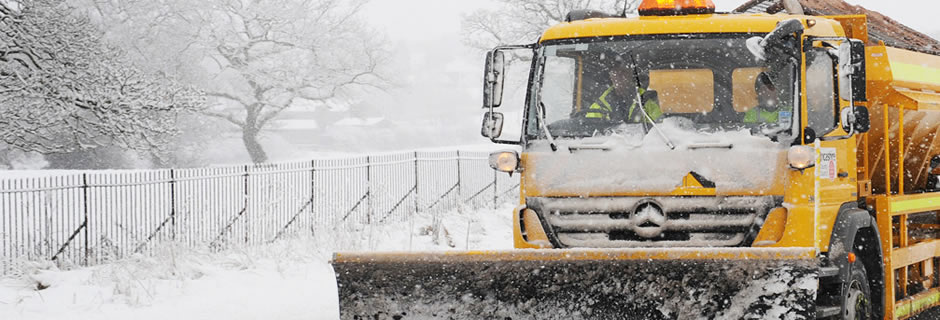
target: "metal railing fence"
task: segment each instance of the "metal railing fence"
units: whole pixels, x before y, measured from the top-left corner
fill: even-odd
[[[416,213],[437,214],[463,206],[476,208],[496,206],[518,197],[519,179],[495,172],[488,165],[486,152],[414,152],[336,159],[212,168],[129,171],[95,171],[54,176],[0,179],[0,274],[8,272],[17,260],[52,260],[61,265],[92,265],[125,257],[132,254],[149,254],[159,245],[168,241],[194,248],[205,247],[219,250],[233,245],[250,245],[271,242],[288,235],[310,232],[319,226],[334,226],[346,223],[375,224],[404,221]]]

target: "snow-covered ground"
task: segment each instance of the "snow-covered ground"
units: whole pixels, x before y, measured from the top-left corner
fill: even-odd
[[[412,221],[382,226],[346,226],[338,230],[316,230],[312,236],[289,239],[265,246],[231,249],[220,253],[186,249],[168,244],[154,257],[137,257],[102,265],[71,270],[59,270],[49,264],[24,263],[17,274],[0,279],[0,319],[313,319],[338,319],[338,311],[335,280],[328,262],[333,252],[340,248],[344,250],[389,251],[424,250],[506,249],[512,248],[511,227],[511,205],[496,209],[456,211],[441,217],[445,231],[437,244],[429,231],[433,223],[431,217],[418,216]]]

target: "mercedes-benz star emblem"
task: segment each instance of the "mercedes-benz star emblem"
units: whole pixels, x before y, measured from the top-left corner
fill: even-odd
[[[662,235],[667,218],[660,208],[656,205],[652,203],[644,203],[637,207],[633,219],[633,231],[639,236],[647,238],[655,238]]]

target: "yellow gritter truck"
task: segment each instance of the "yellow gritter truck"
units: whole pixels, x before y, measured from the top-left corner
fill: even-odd
[[[486,55],[483,134],[498,143],[518,145],[521,150],[491,154],[491,165],[498,170],[521,175],[520,204],[513,214],[515,251],[373,253],[336,253],[332,262],[337,279],[342,319],[906,319],[940,303],[940,219],[940,57],[868,42],[866,16],[808,16],[800,14],[717,14],[711,0],[644,0],[636,17],[615,16],[593,11],[574,11],[566,21],[547,30],[536,44],[498,47]],[[507,53],[516,49],[533,53],[519,140],[500,140],[505,115],[499,112]]]

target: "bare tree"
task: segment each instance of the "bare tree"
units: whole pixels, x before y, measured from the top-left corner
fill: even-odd
[[[641,0],[497,0],[500,4],[499,8],[488,10],[480,10],[463,17],[463,29],[465,42],[471,46],[485,51],[499,45],[530,43],[537,41],[543,32],[548,28],[563,21],[569,12],[580,9],[594,9],[616,14],[635,11]]]
[[[260,1],[238,0],[209,0],[205,1],[171,0],[160,2],[91,0],[95,9],[106,23],[118,23],[123,32],[139,39],[134,46],[143,56],[165,61],[160,69],[179,74],[204,90],[214,103],[204,113],[225,120],[241,129],[243,142],[252,160],[257,163],[266,161],[268,157],[259,139],[261,132],[284,110],[301,103],[316,105],[343,99],[358,91],[381,88],[387,83],[379,70],[385,62],[384,40],[362,23],[358,17],[366,0],[276,0]]]
[[[140,71],[127,61],[122,51],[109,46],[101,40],[100,33],[90,21],[61,2],[52,0],[23,0],[14,2],[0,1],[0,142],[21,151],[47,153],[64,153],[107,145],[142,151],[159,156],[168,139],[176,133],[174,122],[180,113],[194,110],[201,105],[201,94],[190,88],[179,85],[170,80]]]

